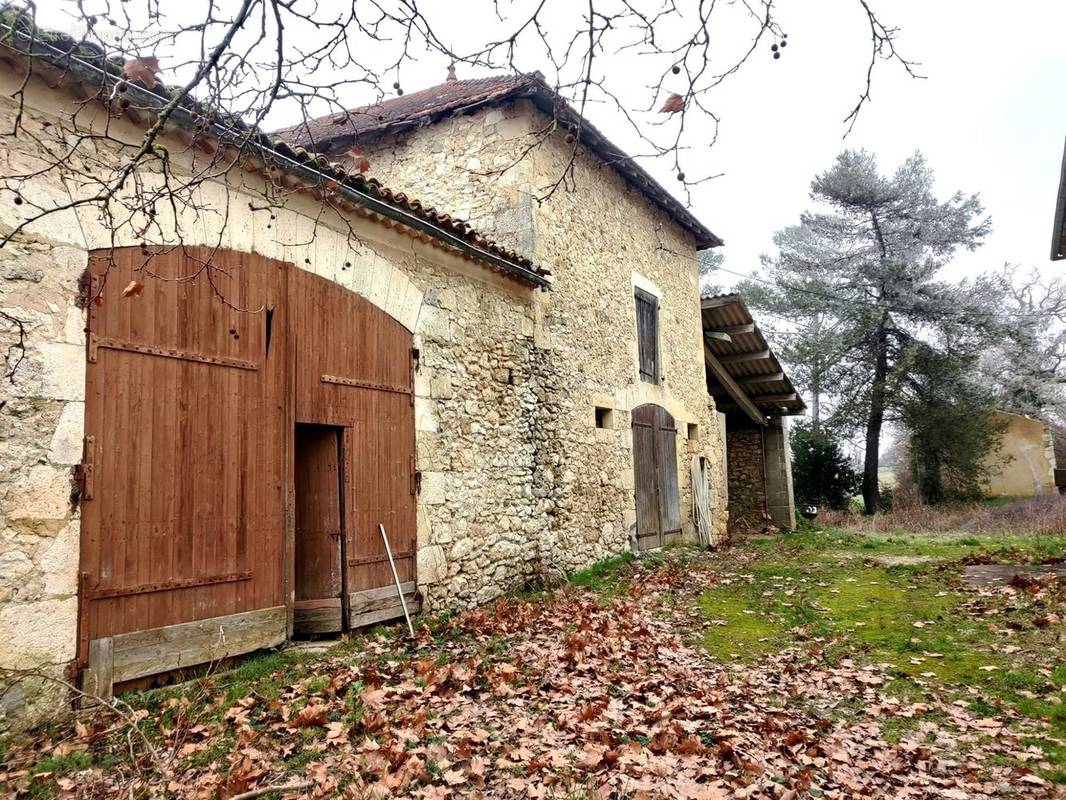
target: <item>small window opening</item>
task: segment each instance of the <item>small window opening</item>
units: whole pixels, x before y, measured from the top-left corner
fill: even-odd
[[[659,356],[659,306],[657,297],[635,287],[635,295],[637,330],[639,371],[641,381],[659,385],[662,378]]]
[[[605,407],[595,407],[595,424],[596,428],[606,429],[613,428],[613,409]]]
[[[692,441],[698,440],[699,436],[699,429],[698,425],[690,422],[687,426],[687,440]]]

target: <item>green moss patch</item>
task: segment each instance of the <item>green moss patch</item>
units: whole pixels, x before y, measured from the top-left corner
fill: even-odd
[[[978,592],[965,587],[960,579],[964,561],[1035,562],[1066,551],[1066,537],[922,536],[899,533],[880,535],[828,530],[785,535],[772,545],[762,541],[720,568],[719,583],[698,598],[699,611],[710,624],[704,635],[705,649],[723,662],[743,665],[789,648],[800,649],[816,644],[827,652],[872,664],[887,665],[894,695],[914,700],[930,692],[963,700],[976,712],[995,717],[1001,710],[1052,724],[1056,739],[1066,740],[1066,670],[1062,663],[1055,612],[1062,612],[1064,589],[1050,589],[1040,593],[1021,591]],[[1066,771],[1066,750],[1051,740],[1038,743],[1058,772]],[[911,722],[896,722],[895,737],[911,727]],[[877,560],[882,555],[900,556],[898,562]]]

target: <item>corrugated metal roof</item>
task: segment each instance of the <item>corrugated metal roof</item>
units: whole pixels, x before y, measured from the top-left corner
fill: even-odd
[[[707,348],[732,380],[734,385],[730,386],[716,378],[713,369],[708,372],[708,387],[717,398],[743,405],[743,399],[735,396],[737,388],[766,416],[802,414],[807,408],[771,348],[740,295],[733,292],[703,298],[701,308],[704,336]]]

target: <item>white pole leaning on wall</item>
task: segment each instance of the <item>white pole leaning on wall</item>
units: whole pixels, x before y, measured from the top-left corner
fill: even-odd
[[[379,529],[381,533],[399,597],[410,634],[413,639],[415,636],[411,620],[405,600],[404,595],[395,565],[387,535],[383,524],[379,522]]]

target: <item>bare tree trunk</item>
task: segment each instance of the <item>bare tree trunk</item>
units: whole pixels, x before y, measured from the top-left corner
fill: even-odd
[[[820,430],[820,374],[815,372],[815,376],[811,385],[812,405],[812,417],[813,431],[817,434]]]
[[[817,352],[813,360],[811,376],[812,414],[813,430],[815,434],[820,433],[820,400],[823,366],[823,356]],[[816,341],[820,339],[822,332],[822,318],[820,314],[815,317],[814,324],[814,334]]]
[[[865,515],[875,514],[879,507],[879,455],[880,435],[884,419],[886,390],[886,381],[888,369],[887,335],[883,321],[876,334],[874,379],[871,389],[870,406],[865,439],[865,452],[862,491]]]

